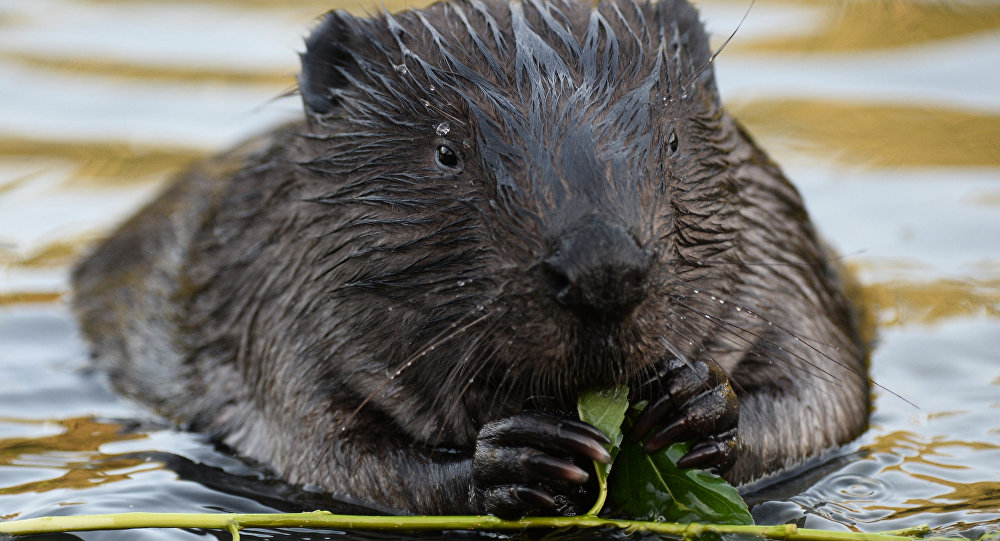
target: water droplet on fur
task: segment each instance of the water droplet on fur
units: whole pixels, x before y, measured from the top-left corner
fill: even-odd
[[[431,108],[431,103],[427,100],[420,100],[422,104],[426,108]]]
[[[434,92],[436,91],[436,87],[434,85],[430,85],[428,88],[429,93],[430,92]]]
[[[700,293],[699,290],[695,289],[693,292],[695,293],[693,294],[698,294]]]
[[[463,280],[459,280],[456,284],[460,287],[464,287],[468,282],[469,281]]]
[[[447,122],[442,122],[436,126],[435,131],[438,136],[443,136],[447,135],[450,131],[450,124]]]
[[[736,308],[737,313],[738,312],[742,311],[742,308],[738,306]]]
[[[395,71],[401,75],[405,76],[409,74],[408,69],[406,65],[404,64],[400,64],[395,66],[394,67]]]

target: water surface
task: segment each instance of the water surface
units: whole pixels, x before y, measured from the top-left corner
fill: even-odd
[[[863,283],[862,297],[880,325],[871,374],[882,385],[915,405],[879,388],[869,432],[791,481],[750,496],[757,521],[870,532],[927,523],[942,533],[973,537],[1000,526],[1000,94],[1000,3],[797,0],[758,0],[737,36],[718,59],[717,73],[724,99],[799,186],[818,225]],[[198,159],[300,114],[297,97],[283,97],[293,86],[301,38],[329,2],[175,2],[163,0],[7,0],[0,4],[0,481],[0,518],[129,511],[259,511],[312,509],[333,504],[317,494],[285,484],[196,434],[176,431],[147,410],[110,392],[101,374],[87,370],[87,355],[64,303],[69,265],[83,250],[155,193],[165,180]],[[742,18],[748,4],[717,0],[700,4],[710,31],[720,44]],[[178,530],[79,534],[84,538],[196,538],[221,534]],[[320,538],[344,535],[294,531],[248,531],[243,535]],[[374,4],[346,4],[358,13]]]

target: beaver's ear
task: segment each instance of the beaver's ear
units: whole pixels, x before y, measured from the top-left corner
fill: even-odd
[[[298,80],[305,107],[310,112],[320,114],[329,112],[337,104],[338,100],[335,90],[345,87],[349,81],[345,74],[359,70],[355,57],[355,46],[359,45],[357,36],[359,21],[344,11],[330,11],[306,40],[306,51],[300,55],[302,68]]]

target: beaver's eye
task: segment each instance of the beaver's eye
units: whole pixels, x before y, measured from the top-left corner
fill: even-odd
[[[669,151],[671,155],[676,153],[679,147],[679,143],[678,139],[674,130],[672,130],[668,138],[667,144]]]
[[[440,144],[436,147],[435,158],[436,164],[440,167],[450,172],[454,172],[461,169],[461,159],[458,153],[452,148],[445,144]]]

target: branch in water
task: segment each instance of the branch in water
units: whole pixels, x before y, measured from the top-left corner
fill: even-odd
[[[630,532],[651,532],[695,539],[707,533],[751,535],[771,539],[805,541],[910,541],[930,532],[930,527],[924,526],[881,533],[839,532],[803,529],[791,524],[772,526],[687,524],[607,519],[589,515],[573,517],[528,517],[518,520],[505,520],[492,516],[384,516],[340,515],[322,511],[303,513],[243,514],[157,513],[131,513],[31,518],[0,523],[0,535],[28,535],[63,532],[149,528],[173,528],[226,529],[232,534],[234,541],[239,541],[239,529],[256,527],[267,528],[283,528],[343,529],[411,532],[441,530],[514,531],[532,528],[583,528],[614,527]]]

